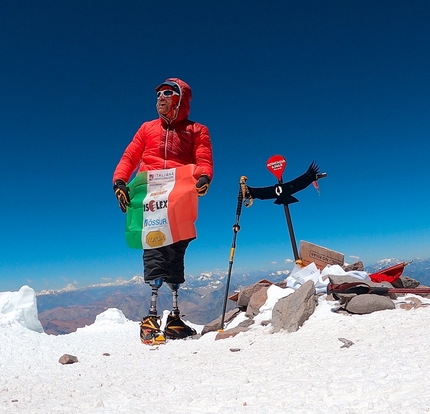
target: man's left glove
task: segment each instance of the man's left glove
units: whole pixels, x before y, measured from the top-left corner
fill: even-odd
[[[199,198],[201,196],[207,195],[206,194],[208,191],[209,185],[211,181],[209,177],[205,175],[201,175],[199,179],[196,184],[196,188],[198,193]]]
[[[113,187],[115,195],[118,200],[120,208],[121,208],[122,212],[126,213],[127,211],[127,206],[130,202],[129,190],[124,181],[120,179],[119,179],[117,180],[116,180]]]

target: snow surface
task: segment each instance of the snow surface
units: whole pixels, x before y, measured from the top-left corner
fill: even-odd
[[[0,412],[13,413],[256,413],[420,413],[430,412],[430,307],[425,306],[407,311],[399,308],[378,312],[367,315],[346,315],[333,312],[337,302],[329,302],[322,296],[315,312],[299,331],[292,333],[281,332],[271,335],[271,325],[263,326],[257,322],[252,329],[233,338],[215,341],[216,332],[206,334],[198,339],[172,341],[158,347],[144,346],[139,339],[139,324],[126,319],[120,310],[110,309],[99,315],[94,324],[62,336],[50,336],[41,331],[38,323],[35,292],[25,285],[17,292],[0,292]],[[268,299],[256,321],[266,318],[277,299],[294,291],[271,286],[268,291]],[[64,353],[78,357],[79,363],[63,365],[57,361]],[[339,338],[350,339],[354,344],[347,349]]]

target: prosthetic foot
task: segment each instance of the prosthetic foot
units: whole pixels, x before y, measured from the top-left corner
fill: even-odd
[[[168,316],[165,328],[165,335],[170,339],[181,339],[198,334],[194,329],[185,324],[180,318],[180,312],[178,308],[178,294],[179,284],[174,284],[168,283],[168,285],[172,291],[173,299],[173,308],[171,312]]]
[[[161,286],[164,281],[160,278],[149,283],[151,287],[152,291],[151,302],[150,308],[148,316],[144,317],[140,325],[140,338],[142,343],[150,345],[164,344],[166,340],[164,335],[160,328],[160,319],[157,315],[156,305],[158,294],[158,290]]]

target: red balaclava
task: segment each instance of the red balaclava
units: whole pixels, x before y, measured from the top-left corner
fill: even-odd
[[[191,88],[187,83],[178,78],[169,78],[162,83],[155,89],[157,92],[163,89],[169,89],[173,90],[179,94],[179,96],[175,95],[172,98],[172,109],[167,115],[160,115],[161,119],[170,124],[182,121],[188,118],[190,111],[190,103],[192,96]]]
[[[165,117],[170,121],[172,121],[176,118],[179,111],[180,95],[174,95],[171,97],[171,101],[172,105],[170,111],[165,115],[161,115],[160,113],[160,116]],[[161,85],[161,87],[157,89],[157,93],[158,91],[167,90],[175,90],[169,85]]]

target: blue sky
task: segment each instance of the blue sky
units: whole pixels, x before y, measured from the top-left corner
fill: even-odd
[[[278,153],[287,159],[284,182],[303,173],[313,159],[329,176],[320,182],[321,196],[312,186],[296,195],[301,202],[289,206],[297,241],[309,241],[344,253],[347,263],[360,259],[368,266],[388,256],[408,261],[416,257],[430,257],[430,225],[428,211],[428,172],[430,117],[430,25],[430,5],[429,1],[357,0],[234,2],[171,1],[157,2],[127,1],[26,1],[3,3],[0,18],[0,103],[1,141],[0,162],[2,185],[0,291],[17,289],[27,283],[36,290],[61,288],[70,283],[78,287],[142,274],[141,251],[127,248],[124,237],[125,216],[119,210],[111,188],[112,173],[125,148],[142,122],[156,118],[154,87],[168,77],[180,77],[190,84],[193,94],[190,118],[209,126],[214,148],[215,176],[208,195],[199,201],[198,238],[190,245],[186,258],[186,273],[195,275],[205,271],[227,270],[235,218],[239,177],[246,174],[249,186],[270,186],[277,181],[266,169],[267,158]],[[233,271],[286,269],[285,260],[293,258],[283,209],[269,201],[256,201],[253,206],[242,211]]]

